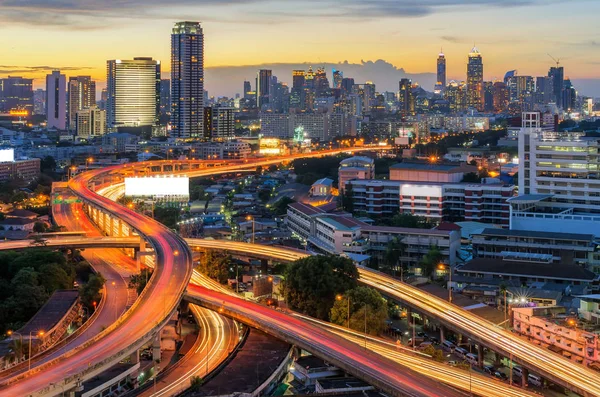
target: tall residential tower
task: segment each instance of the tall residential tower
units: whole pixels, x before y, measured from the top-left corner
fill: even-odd
[[[467,74],[467,106],[481,111],[483,110],[483,63],[481,54],[477,48],[473,47],[468,57]]]
[[[92,80],[90,76],[77,76],[75,77],[70,77],[68,83],[68,122],[70,130],[76,130],[77,124],[77,112],[86,109],[94,108],[96,104],[96,88],[95,81]]]
[[[437,79],[435,89],[436,92],[441,92],[446,85],[446,59],[444,53],[440,52],[437,59]]]
[[[172,106],[171,113],[171,136],[181,138],[191,138],[202,137],[203,133],[204,98],[204,37],[202,28],[199,22],[186,22],[177,22],[172,30],[171,43],[171,102]]]

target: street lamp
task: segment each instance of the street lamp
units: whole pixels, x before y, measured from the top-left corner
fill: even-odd
[[[55,383],[50,383],[50,385],[54,387],[58,386],[61,387],[62,391],[61,396],[65,397],[64,396],[65,390],[65,386],[61,384]]]
[[[367,304],[365,301],[364,306],[364,314],[365,312],[364,321],[364,326],[365,346],[365,351],[367,348]],[[350,329],[350,297],[348,296],[346,297],[347,301],[347,328]],[[336,300],[341,301],[344,299],[343,295],[339,294],[337,295],[336,296]]]
[[[441,263],[438,265],[438,269],[441,270],[446,270],[448,271],[449,279],[449,283],[448,287],[449,299],[448,297],[449,303],[452,303],[452,269],[450,265],[448,265],[447,270],[443,263]]]
[[[255,242],[255,236],[254,238],[255,232],[255,220],[253,216],[249,215],[246,218],[247,221],[252,221],[252,244],[256,243]]]
[[[32,369],[31,368],[31,362],[32,344],[32,334],[36,331],[30,331],[29,334],[29,347],[28,366],[28,370]],[[44,335],[44,331],[39,330],[37,334],[40,337]]]
[[[88,170],[89,163],[91,163],[95,160],[91,157],[90,157],[86,159],[86,170]]]
[[[12,340],[12,335],[16,334],[19,335],[20,341],[20,353],[19,362],[22,360],[23,356],[23,338],[22,334],[14,331],[10,331],[10,330],[6,332],[9,337],[10,335]]]

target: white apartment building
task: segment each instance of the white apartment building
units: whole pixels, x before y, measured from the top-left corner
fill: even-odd
[[[586,137],[582,133],[570,132],[563,133],[544,131],[541,127],[540,113],[523,113],[523,123],[519,137],[519,183],[521,196],[511,199],[511,229],[516,229],[559,232],[600,234],[600,138]]]
[[[200,159],[244,159],[250,156],[251,152],[251,147],[247,142],[237,141],[226,141],[224,142],[207,142],[196,145],[194,149]]]

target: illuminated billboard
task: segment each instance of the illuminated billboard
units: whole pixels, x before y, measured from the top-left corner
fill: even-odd
[[[279,155],[282,153],[280,140],[277,138],[261,138],[259,146],[259,153],[263,155]]]
[[[167,176],[165,177],[151,177],[125,178],[125,195],[132,197],[189,197],[189,177],[179,177]]]
[[[10,148],[11,149],[0,149],[0,162],[14,162],[14,149]]]

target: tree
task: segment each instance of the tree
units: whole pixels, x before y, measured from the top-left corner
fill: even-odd
[[[71,276],[62,268],[58,264],[53,263],[49,264],[46,264],[41,267],[39,272],[40,278],[40,282],[48,294],[51,294],[55,291],[61,289],[69,289],[73,287],[73,280]]]
[[[100,273],[91,275],[86,283],[80,287],[80,297],[83,304],[90,309],[95,309],[94,301],[97,305],[101,298],[101,291],[106,281],[104,277]]]
[[[226,284],[228,279],[230,276],[230,270],[231,256],[222,252],[213,250],[208,250],[198,263],[196,270],[217,281],[222,284]]]
[[[44,222],[35,222],[33,227],[33,231],[36,233],[43,233],[45,232],[47,228]]]
[[[154,212],[154,219],[163,224],[169,228],[174,229],[177,227],[177,224],[180,220],[181,216],[181,212],[179,208],[169,207],[155,207]]]
[[[330,312],[330,321],[339,325],[346,325],[348,320],[348,298],[350,303],[350,328],[359,331],[364,331],[365,327],[365,315],[366,317],[366,323],[367,333],[374,335],[380,334],[385,329],[385,322],[388,317],[388,310],[387,303],[383,298],[380,293],[371,288],[365,287],[357,287],[347,291],[341,298],[336,300]]]
[[[270,199],[271,195],[271,190],[267,189],[263,189],[258,192],[258,198],[264,203],[265,203]]]
[[[277,215],[281,216],[286,214],[287,212],[288,205],[292,203],[295,203],[296,201],[286,196],[284,196],[277,200],[271,207],[271,211],[276,215]]]
[[[348,183],[345,187],[344,193],[342,197],[342,206],[344,210],[350,213],[354,213],[354,206],[353,187],[352,183]]]
[[[401,213],[393,216],[391,220],[391,226],[398,227],[428,229],[432,228],[433,224],[426,218],[421,216],[414,215],[409,213]]]
[[[429,250],[420,261],[420,265],[422,269],[422,274],[427,277],[430,277],[433,273],[433,272],[441,261],[442,261],[443,257],[438,247],[434,245],[435,246],[431,246]]]
[[[56,163],[55,159],[51,156],[46,156],[41,160],[40,164],[40,168],[42,171],[53,172],[56,170],[57,163]]]
[[[198,376],[192,376],[190,379],[190,389],[193,391],[199,391],[204,382],[203,378],[202,378]]]
[[[22,202],[27,199],[27,195],[23,192],[19,191],[11,196],[10,201],[12,204],[16,204]]]
[[[406,249],[406,245],[402,241],[397,238],[393,238],[389,243],[386,248],[384,260],[384,265],[385,265],[383,270],[389,273],[391,272],[395,272],[395,268],[398,266],[400,259],[404,254]],[[404,272],[405,269],[404,264],[400,263]]]
[[[358,272],[350,259],[337,256],[310,256],[296,261],[288,267],[285,275],[284,292],[285,299],[290,308],[323,320],[328,319],[337,294],[342,294],[346,291],[357,286]]]
[[[141,294],[151,277],[152,273],[153,273],[151,269],[145,268],[139,273],[141,274],[132,275],[129,281],[129,288],[135,288],[138,295]]]
[[[43,247],[47,246],[47,239],[41,236],[37,235],[33,235],[32,238],[31,245],[34,246]]]

